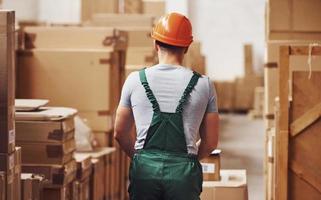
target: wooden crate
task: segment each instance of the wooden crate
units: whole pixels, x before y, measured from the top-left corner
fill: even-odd
[[[295,0],[280,1],[278,0],[269,0],[266,5],[266,40],[275,39],[283,40],[292,39],[306,40],[313,39],[321,40],[321,20],[320,22],[321,14],[320,10],[321,4],[320,0],[311,0],[307,1]]]
[[[281,46],[280,51],[279,83],[280,109],[277,123],[276,144],[276,183],[276,200],[282,200],[293,199],[297,200],[304,199],[321,199],[321,179],[320,172],[321,162],[319,154],[320,150],[319,141],[321,141],[321,123],[320,119],[321,113],[321,103],[320,105],[321,93],[320,87],[321,71],[311,71],[312,75],[309,79],[309,72],[306,71],[290,70],[290,56],[294,56],[309,55],[309,46]],[[310,49],[312,55],[321,56],[321,46]],[[290,94],[290,90],[292,90],[292,102],[289,102],[288,98]],[[289,87],[290,71],[292,75],[292,79],[290,82],[291,88]]]

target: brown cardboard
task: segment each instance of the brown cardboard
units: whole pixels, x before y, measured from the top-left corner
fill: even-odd
[[[5,197],[6,181],[6,176],[5,172],[0,171],[0,200],[6,200]]]
[[[224,199],[233,200],[248,200],[248,193],[247,186],[246,171],[244,170],[221,170],[221,177],[222,177],[221,181],[207,181],[203,182],[203,191],[201,195],[201,200],[220,200]]]
[[[153,15],[147,14],[94,14],[92,20],[90,23],[92,25],[97,25],[111,27],[119,27],[117,28],[124,27],[128,27],[130,26],[135,27],[139,26],[140,27],[147,27],[151,28],[153,26],[155,18]]]
[[[269,0],[267,6],[267,16],[266,20],[267,26],[267,39],[282,39],[280,40],[293,39],[305,40],[312,39],[321,39],[321,20],[320,22],[321,15],[320,10],[321,2],[317,0],[304,1],[298,0],[289,0],[285,1],[273,0]]]
[[[14,151],[15,141],[14,118],[14,110],[15,88],[15,32],[15,15],[14,11],[2,10],[0,12],[0,67],[1,65],[0,74],[0,133],[0,153],[11,153]]]
[[[120,90],[120,81],[116,78],[120,73],[121,68],[118,64],[117,60],[114,60],[117,55],[112,49],[99,50],[81,49],[44,49],[40,50],[36,49],[28,52],[33,55],[25,54],[19,54],[18,63],[18,87],[17,95],[21,98],[43,98],[50,99],[49,105],[54,106],[65,106],[75,108],[81,112],[90,112],[95,111],[103,114],[113,113],[118,102]]]
[[[108,132],[93,132],[94,141],[94,145],[93,143],[94,148],[99,147],[97,148],[102,147],[108,147],[113,146],[113,130],[112,130]]]
[[[115,50],[124,50],[127,48],[128,36],[126,31],[117,30],[113,27],[109,28],[105,27],[82,27],[70,26],[66,27],[60,26],[51,27],[45,26],[40,26],[38,27],[35,26],[31,27],[25,27],[24,30],[26,38],[33,38],[25,41],[28,48],[49,49],[102,49],[111,48]]]
[[[15,191],[14,187],[15,165],[15,153],[11,153],[13,154],[0,154],[0,171],[3,171],[5,174],[5,193],[6,199],[13,199]]]
[[[134,48],[128,48],[127,53],[126,61],[126,65],[141,65],[142,69],[144,67],[151,66],[155,64],[157,60],[157,55],[152,47],[136,47]]]
[[[21,176],[21,199],[24,200],[31,200],[29,199],[36,200],[41,200],[42,198],[42,190],[44,179],[41,175],[33,174],[22,173]]]
[[[234,107],[235,95],[235,83],[232,81],[215,81],[213,84],[213,88],[214,86],[218,97],[217,102],[218,109],[221,111],[233,111]]]
[[[166,12],[166,4],[165,0],[142,0],[143,2],[143,9],[142,9],[144,14],[150,14],[158,18],[165,14]]]
[[[15,187],[14,198],[12,199],[17,200],[21,200],[21,147],[15,147],[15,151],[14,155],[15,159],[14,164],[14,189]]]
[[[44,142],[48,143],[63,142],[73,138],[74,136],[74,117],[69,117],[69,118],[57,121],[16,121],[15,126],[16,124],[16,140],[20,142]]]
[[[117,0],[110,0],[106,1],[102,0],[82,0],[81,3],[81,19],[83,22],[91,19],[93,14],[98,13],[118,13],[119,7],[119,1]]]
[[[84,180],[80,182],[81,181],[76,181],[72,184],[74,184],[73,189],[74,190],[73,193],[74,194],[73,199],[76,200],[89,200],[90,198],[90,182],[89,178],[88,178]]]
[[[90,182],[91,188],[91,199],[98,200],[105,198],[105,196],[111,196],[111,186],[117,184],[107,177],[111,177],[111,170],[110,166],[112,165],[112,155],[114,155],[115,149],[115,148],[108,147],[106,148],[99,148],[92,152],[77,152],[78,156],[81,155],[86,155],[92,157],[92,167],[93,169],[91,177],[91,184]]]
[[[45,186],[43,189],[43,198],[47,200],[72,200],[72,189],[73,185],[74,184],[70,183],[67,185],[56,187],[49,187]]]
[[[22,147],[23,151],[22,152],[22,163],[25,164],[53,164],[62,165],[66,163],[72,159],[72,155],[76,148],[74,139],[69,140],[63,143],[26,143],[18,142],[18,145]]]
[[[220,166],[221,168],[220,160],[220,156],[221,150],[214,150],[209,157],[202,159],[201,162],[203,174],[203,181],[219,181],[220,179]]]
[[[77,180],[82,181],[85,179],[86,179],[91,175],[92,169],[91,157],[88,155],[79,154],[76,152],[75,151],[74,157],[77,163],[77,174],[76,176]]]
[[[39,165],[28,164],[24,164],[22,165],[22,169],[23,173],[27,173],[42,174],[47,179],[46,184],[57,185],[65,185],[69,183],[76,178],[77,168],[77,164],[75,160],[70,161],[64,165],[43,165],[37,164]]]

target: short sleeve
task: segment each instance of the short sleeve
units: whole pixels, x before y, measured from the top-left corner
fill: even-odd
[[[125,107],[131,108],[132,107],[131,100],[131,96],[133,89],[134,84],[133,83],[135,77],[135,73],[137,73],[138,72],[134,72],[130,74],[125,81],[125,82],[122,88],[121,96],[119,105]]]
[[[209,94],[208,105],[207,103],[206,113],[216,113],[218,112],[217,101],[217,96],[214,84],[208,79],[208,84]]]

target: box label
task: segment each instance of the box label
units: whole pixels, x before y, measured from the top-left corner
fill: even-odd
[[[215,164],[211,163],[201,163],[202,167],[203,173],[215,173]]]

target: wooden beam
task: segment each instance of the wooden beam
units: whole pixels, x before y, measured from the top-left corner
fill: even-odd
[[[309,55],[309,46],[291,46],[290,49],[290,55]],[[313,55],[317,55],[321,56],[321,44],[318,46],[314,46],[312,49],[312,50],[311,54]]]
[[[280,46],[279,61],[279,95],[280,102],[279,118],[278,122],[279,131],[276,135],[276,149],[277,153],[276,156],[276,200],[288,200],[288,156],[289,134],[289,82],[288,84],[289,78],[289,62],[290,50],[289,46]]]
[[[293,122],[290,126],[290,133],[292,137],[296,136],[297,135],[321,117],[321,103],[318,104],[309,110]]]
[[[317,177],[312,174],[311,174],[309,170],[305,170],[297,161],[292,161],[290,164],[290,168],[298,177],[302,179],[310,185],[321,193],[321,182]]]

